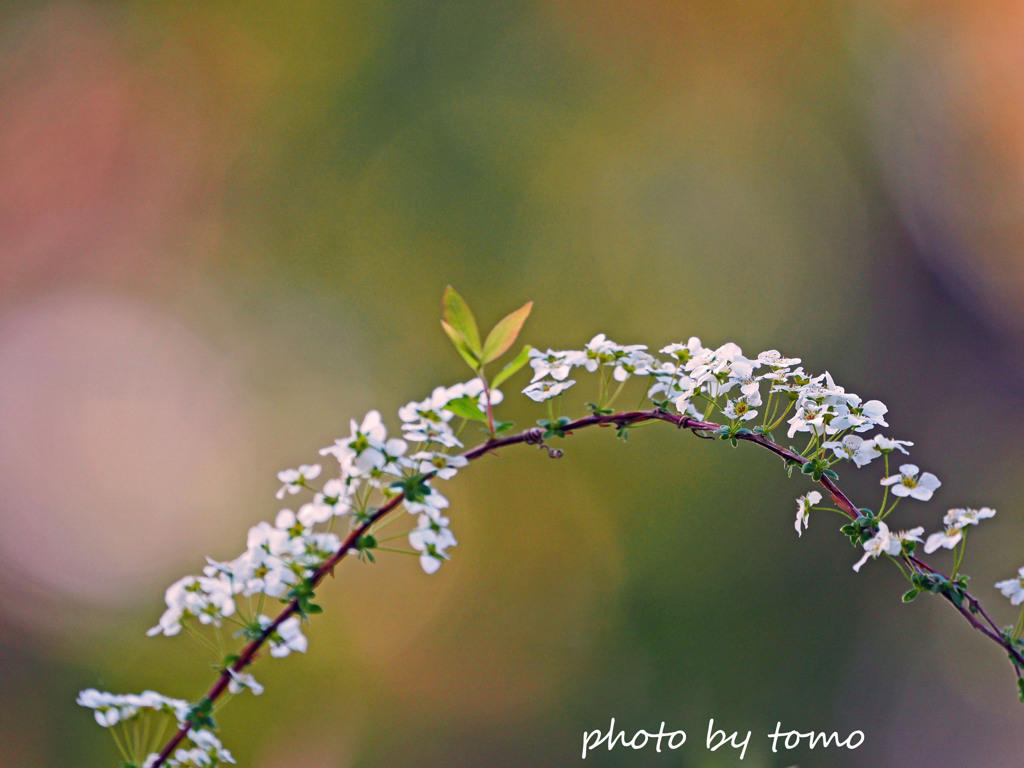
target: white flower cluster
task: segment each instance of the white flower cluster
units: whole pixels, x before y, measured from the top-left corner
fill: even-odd
[[[78,704],[93,710],[97,723],[106,728],[137,721],[147,716],[171,716],[179,729],[185,725],[190,711],[190,704],[183,700],[170,698],[153,691],[145,691],[140,694],[114,694],[88,689],[80,692],[77,699]],[[191,728],[187,736],[193,745],[191,749],[178,749],[164,764],[173,768],[201,768],[235,762],[229,751],[224,748],[216,735],[209,730]],[[152,753],[146,759],[143,766],[149,766],[155,762],[159,755]]]
[[[603,333],[592,338],[582,350],[557,351],[549,349],[546,353],[535,349],[530,351],[530,364],[534,371],[531,384],[522,392],[537,402],[543,402],[561,394],[577,382],[567,378],[572,368],[580,367],[589,372],[594,372],[603,367],[611,368],[612,378],[619,383],[624,382],[633,375],[648,375],[656,361],[646,350],[646,345],[621,346],[607,339]]]
[[[419,402],[413,401],[400,408],[398,413],[402,423],[403,436],[412,443],[435,443],[447,449],[464,446],[456,436],[451,424],[455,416],[454,412],[447,407],[453,403],[464,399],[472,402],[479,408],[486,408],[484,385],[481,379],[475,378],[467,382],[448,387],[436,387],[429,397]],[[500,391],[490,390],[488,394],[492,406],[502,402],[503,397]]]
[[[137,717],[145,710],[150,710],[171,715],[180,723],[184,723],[190,707],[189,703],[183,700],[169,698],[154,691],[145,691],[140,694],[113,694],[99,691],[95,689],[87,689],[80,692],[77,699],[79,705],[92,709],[97,723],[104,727],[110,727]]]
[[[884,456],[888,470],[888,454],[898,451],[906,456],[913,443],[878,434],[866,438],[861,434],[888,425],[885,419],[888,409],[880,400],[865,400],[837,385],[829,372],[814,376],[803,371],[800,358],[785,357],[776,350],[767,350],[750,359],[733,342],[714,348],[704,347],[697,337],[661,348],[662,360],[648,353],[646,345],[617,345],[600,333],[580,350],[533,350],[528,354],[534,377],[522,393],[539,403],[559,396],[577,382],[569,377],[574,368],[601,372],[606,377],[622,383],[634,376],[649,376],[653,381],[647,396],[661,405],[671,404],[679,413],[705,422],[719,412],[730,424],[730,435],[762,414],[759,432],[768,434],[786,420],[789,439],[803,433],[810,440],[802,456],[815,462],[822,474],[841,461],[851,461],[859,469]],[[907,462],[899,466],[899,473],[883,477],[879,483],[895,498],[889,508],[880,510],[877,532],[862,544],[866,553],[853,569],[858,570],[870,558],[903,553],[908,542],[921,542],[923,527],[893,534],[882,520],[902,497],[928,502],[942,484],[936,476]],[[951,549],[963,540],[965,527],[995,514],[994,510],[951,509],[944,518],[945,530],[930,535],[923,547],[928,554],[942,547]],[[796,532],[801,535],[808,525],[811,508],[820,503],[823,495],[813,490],[797,499]],[[1017,604],[1024,602],[1024,568],[1022,578],[1001,582],[997,586]]]
[[[864,543],[865,554],[852,568],[858,572],[863,565],[870,558],[876,558],[883,553],[892,556],[897,556],[902,552],[904,543],[909,542],[921,542],[920,536],[924,531],[924,527],[916,527],[908,531],[902,531],[898,533],[892,533],[884,521],[878,521],[878,533],[873,537]]]
[[[398,486],[417,475],[424,476],[421,494],[404,499],[407,510],[417,516],[417,526],[408,535],[425,571],[433,574],[448,557],[446,550],[457,543],[442,512],[448,505],[447,499],[429,485],[426,476],[449,479],[468,462],[463,456],[449,454],[445,450],[462,446],[451,424],[456,415],[447,407],[455,401],[469,400],[474,408],[486,408],[483,383],[479,378],[450,387],[438,387],[424,401],[408,403],[399,410],[404,438],[389,438],[380,413],[372,410],[358,423],[352,419],[350,433],[319,453],[336,458],[340,471],[317,491],[309,483],[321,475],[321,464],[303,465],[277,473],[282,485],[276,496],[281,499],[308,489],[313,499],[296,510],[281,509],[273,523],[261,522],[249,530],[246,551],[230,562],[209,561],[201,576],[187,576],[171,585],[165,593],[166,611],[148,634],[176,635],[188,620],[219,627],[236,613],[236,598],[258,595],[281,599],[307,579],[342,545],[338,534],[316,529],[319,524],[331,524],[335,518],[347,518],[355,525],[364,520],[375,498],[389,498]],[[272,655],[284,655],[289,650],[305,650],[304,643],[287,639],[273,648]],[[277,631],[301,634],[297,624],[289,619]],[[502,401],[500,391],[489,391],[491,406]],[[421,450],[408,454],[409,442],[418,443]]]
[[[218,738],[210,730],[190,730],[188,737],[194,746],[190,749],[179,748],[162,764],[171,768],[211,768],[222,763],[236,763],[229,751],[223,748]],[[143,768],[149,768],[156,762],[158,755],[154,753],[149,756],[143,764]]]
[[[747,422],[755,418],[766,399],[777,398],[795,412],[789,420],[789,438],[804,432],[821,439],[851,431],[864,432],[880,426],[885,427],[886,406],[877,400],[866,401],[836,385],[828,372],[812,377],[799,368],[800,359],[783,357],[777,350],[766,350],[754,358],[747,358],[737,344],[729,343],[713,349],[702,346],[699,338],[693,336],[685,343],[674,343],[659,349],[668,360],[659,359],[648,353],[645,345],[619,345],[600,334],[587,343],[583,350],[530,351],[530,361],[534,374],[530,385],[522,391],[534,400],[543,401],[561,394],[575,382],[567,378],[575,367],[589,371],[608,370],[615,381],[624,382],[633,376],[650,376],[654,381],[647,395],[652,398],[660,394],[681,413],[696,418],[709,418],[716,409],[733,422]],[[868,441],[848,441],[827,446],[841,458],[857,458],[859,467],[882,454]]]
[[[924,547],[925,553],[931,553],[940,548],[952,549],[962,540],[965,534],[965,530],[968,525],[977,525],[980,520],[993,517],[997,511],[984,506],[981,510],[958,508],[948,510],[943,520],[945,527],[944,531],[936,533],[930,535]]]
[[[280,599],[312,573],[341,546],[339,537],[335,533],[314,531],[313,526],[337,513],[340,503],[328,504],[321,499],[314,503],[304,505],[297,514],[287,509],[280,511],[273,525],[262,522],[250,529],[247,539],[247,550],[233,561],[220,562],[209,559],[202,576],[186,576],[171,585],[165,593],[166,609],[157,625],[147,631],[150,636],[161,634],[169,636],[178,634],[187,622],[194,619],[201,624],[219,628],[237,612],[236,598],[263,595]]]

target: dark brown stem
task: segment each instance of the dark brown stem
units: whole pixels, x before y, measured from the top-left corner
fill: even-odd
[[[654,409],[648,410],[589,416],[571,422],[561,429],[567,434],[586,427],[614,425],[619,428],[654,420],[664,421],[691,431],[698,437],[706,437],[720,429],[722,425]],[[377,522],[397,508],[405,498],[403,493],[390,499],[351,530],[334,554],[314,571],[310,578],[311,588],[315,589],[355,547],[360,538]],[[972,594],[964,593],[965,605],[956,606],[948,594],[943,595],[974,628],[1004,648],[1018,664],[1014,665],[1017,677],[1023,676],[1019,665],[1024,665],[1024,657],[1019,649],[1004,638],[1001,631]],[[238,674],[257,658],[259,650],[284,621],[299,612],[300,601],[294,598],[275,619],[244,647],[230,669]],[[531,428],[515,435],[499,438],[492,437],[476,447],[462,454],[469,462],[505,447],[522,443],[539,444],[543,433],[537,428]],[[803,464],[810,460],[758,434],[745,433],[736,435],[736,439],[754,443],[786,460]],[[859,510],[828,476],[822,476],[820,481],[842,512],[853,520],[861,514]],[[150,768],[159,768],[187,736],[190,726],[185,725],[174,734]],[[216,701],[227,689],[232,678],[230,670],[224,669],[204,697],[211,702]],[[914,556],[906,556],[903,561],[919,573],[943,575]],[[487,415],[490,420],[492,410],[487,397]],[[971,607],[985,620],[983,624],[972,611]]]

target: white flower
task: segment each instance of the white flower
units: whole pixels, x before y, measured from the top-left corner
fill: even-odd
[[[968,525],[977,525],[981,519],[987,519],[995,516],[996,512],[994,509],[984,507],[979,510],[971,509],[972,508],[950,510],[947,515],[957,521],[963,526]]]
[[[1012,605],[1017,606],[1024,602],[1024,566],[1018,570],[1018,577],[1002,581],[995,584],[995,587],[1000,590],[1003,595],[1010,599]]]
[[[755,418],[758,412],[752,407],[761,405],[760,394],[755,390],[751,396],[743,395],[735,399],[729,399],[726,406],[722,409],[722,413],[727,419],[746,421]]]
[[[299,523],[306,528],[311,528],[316,524],[325,522],[335,515],[339,515],[347,511],[347,506],[339,505],[334,506],[323,503],[322,498],[310,503],[304,504],[299,510],[296,516]]]
[[[542,380],[529,385],[521,392],[537,402],[542,402],[559,395],[567,389],[577,383],[572,379],[560,382],[546,381]]]
[[[196,747],[191,750],[178,749],[175,753],[175,758],[180,766],[213,766],[220,762],[235,763],[230,751],[224,749],[218,737],[209,730],[199,730],[191,729],[188,733],[188,738]]]
[[[865,553],[861,560],[852,567],[857,572],[869,558],[876,558],[883,553],[893,556],[899,555],[903,549],[903,543],[911,541],[920,542],[920,536],[924,531],[923,527],[916,527],[908,531],[901,531],[896,534],[892,534],[884,522],[878,521],[879,531],[874,537],[863,544]]]
[[[884,478],[879,482],[884,486],[892,486],[892,493],[899,497],[911,497],[923,501],[929,500],[941,483],[934,474],[928,472],[920,473],[918,466],[911,464],[900,465],[900,474]]]
[[[529,353],[529,362],[534,371],[531,383],[537,381],[545,376],[549,376],[557,381],[561,381],[567,378],[573,366],[584,365],[586,358],[585,353],[577,351],[557,351],[549,349],[545,352],[532,348]]]
[[[254,696],[260,695],[264,690],[264,686],[256,681],[253,675],[248,673],[240,673],[229,667],[228,671],[231,677],[228,687],[230,693],[237,694],[247,689],[251,691]]]
[[[722,390],[727,391],[737,384],[743,396],[756,399],[759,406],[761,401],[760,394],[760,379],[754,376],[752,366],[748,364],[739,369],[735,369],[730,373],[729,380]]]
[[[686,362],[685,367],[692,378],[711,385],[711,395],[715,396],[719,393],[716,386],[719,375],[726,378],[743,379],[747,378],[752,374],[753,366],[752,362],[743,356],[741,348],[737,345],[730,342],[714,350],[702,349],[693,358]],[[727,391],[731,384],[724,388]]]
[[[940,548],[952,549],[960,542],[963,536],[962,525],[954,524],[946,527],[944,531],[929,535],[924,547],[924,551],[929,554]]]
[[[581,363],[588,371],[593,372],[601,365],[618,365],[618,361],[632,354],[647,349],[646,345],[619,345],[607,339],[604,334],[598,334],[585,345],[584,356]],[[620,381],[624,380],[621,372],[616,375],[616,380]],[[624,371],[626,378],[629,374]]]
[[[772,349],[759,353],[757,360],[760,365],[767,365],[773,368],[781,368],[799,364],[802,361],[798,358],[785,358],[776,350]]]
[[[120,719],[119,696],[94,689],[87,689],[80,692],[77,701],[78,705],[93,709],[96,722],[103,727],[110,727],[117,724]]]
[[[772,393],[781,392],[792,393],[801,396],[809,385],[815,385],[823,376],[809,378],[801,366],[793,370],[783,369],[763,374],[759,378],[772,382],[771,387]]]
[[[848,435],[840,441],[828,441],[823,443],[823,447],[832,451],[837,458],[844,459],[852,459],[857,467],[862,467],[881,455],[871,440],[867,440],[855,435]]]
[[[627,352],[616,360],[616,364],[613,374],[614,381],[624,382],[632,375],[648,375],[655,360],[651,355],[641,350],[647,348],[636,345],[638,348]]]
[[[307,533],[308,527],[298,520],[294,512],[289,509],[282,509],[275,518],[274,527],[288,534],[289,539],[301,538]]]
[[[433,519],[441,519],[441,510],[449,506],[449,500],[435,489],[431,488],[428,494],[426,494],[422,501],[413,501],[406,499],[403,503],[409,513],[414,514],[426,515]]]
[[[464,456],[447,454],[436,452],[424,451],[411,455],[410,459],[420,462],[418,471],[425,474],[433,472],[438,477],[446,480],[454,477],[458,470],[467,465],[468,461]]]
[[[809,522],[809,512],[812,507],[820,502],[822,498],[821,492],[816,491],[812,491],[807,494],[797,499],[798,507],[796,517],[795,528],[798,535],[802,536],[802,530],[807,529]]]
[[[699,337],[691,337],[686,344],[678,343],[671,344],[658,350],[663,354],[671,355],[678,363],[685,363],[699,354],[709,351],[702,346]]]
[[[236,572],[244,581],[241,591],[243,595],[248,596],[261,593],[271,597],[281,597],[296,583],[299,577],[290,567],[293,559],[304,550],[303,538],[290,537],[288,531],[279,529],[263,521],[250,529],[247,539],[247,551],[235,561]]]
[[[420,559],[421,566],[426,573],[433,574],[439,569],[442,562],[450,558],[445,551],[448,547],[457,545],[456,539],[448,528],[449,519],[439,516],[434,517],[424,514],[419,516],[418,527],[409,533],[409,544],[415,549],[421,552]]]
[[[863,543],[865,553],[861,560],[852,567],[857,573],[869,558],[876,558],[883,553],[896,556],[901,550],[901,544],[898,538],[892,536],[885,522],[879,521],[878,525],[879,531],[874,537]]]
[[[895,449],[907,455],[908,453],[903,446],[914,446],[913,442],[891,439],[885,437],[877,434],[872,440],[878,450],[884,453],[889,453]]]
[[[247,551],[256,554],[260,560],[270,557],[284,560],[289,559],[299,552],[300,548],[295,541],[296,537],[287,530],[295,521],[294,515],[288,510],[282,510],[274,521],[282,525],[271,525],[263,520],[255,526],[251,527],[247,535]]]
[[[269,637],[271,648],[271,656],[279,658],[289,655],[291,651],[306,652],[308,645],[308,640],[302,633],[300,627],[300,619],[296,616],[291,616],[283,621]],[[259,623],[264,629],[272,623],[268,616],[259,616]]]
[[[795,415],[788,420],[790,427],[787,434],[789,438],[793,438],[797,432],[812,432],[818,435],[830,434],[835,432],[836,430],[827,426],[828,421],[834,416],[834,410],[829,406],[808,400],[800,405]]]
[[[300,491],[305,481],[314,479],[320,475],[321,467],[318,463],[313,465],[302,465],[297,469],[286,469],[278,473],[278,478],[284,485],[277,491],[276,498],[283,499],[286,494],[295,494]]]
[[[860,405],[860,398],[855,395],[851,395],[846,402],[836,403],[836,415],[829,425],[840,431],[852,428],[857,432],[861,432],[869,430],[876,426],[889,426],[884,420],[884,415],[888,410],[886,406],[877,400],[872,400]]]
[[[335,445],[321,449],[320,455],[334,455],[338,460],[344,475],[366,475],[375,470],[397,474],[401,473],[395,461],[404,454],[407,446],[403,440],[395,438],[389,440],[379,412],[373,409],[366,416],[361,424],[357,425],[355,420],[351,420],[351,434],[349,438],[336,440]]]
[[[901,542],[906,542],[911,541],[918,542],[922,541],[920,537],[924,531],[924,527],[919,526],[907,531],[901,531],[895,534],[894,538]]]
[[[458,439],[450,425],[444,421],[434,422],[424,420],[417,422],[403,424],[403,433],[406,439],[412,442],[421,442],[425,443],[434,442],[448,448],[462,447],[463,445]]]

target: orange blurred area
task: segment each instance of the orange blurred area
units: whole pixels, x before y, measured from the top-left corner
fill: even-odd
[[[859,394],[886,402],[893,436],[915,441],[913,460],[943,479],[935,503],[909,508],[901,526],[936,527],[947,507],[989,505],[1000,515],[973,535],[965,569],[997,622],[1011,624],[1017,614],[991,585],[1022,566],[1019,451],[1024,323],[1024,84],[1024,7],[1007,1],[717,4],[710,2],[355,2],[183,4],[156,0],[118,3],[40,2],[0,10],[0,745],[0,766],[117,765],[117,749],[74,698],[83,687],[198,698],[212,680],[209,654],[185,636],[149,638],[169,583],[244,550],[247,528],[278,513],[276,472],[312,461],[373,407],[395,432],[399,406],[471,376],[438,327],[442,289],[455,284],[487,326],[530,299],[536,303],[522,339],[541,348],[578,348],[596,334],[655,348],[696,335],[711,347],[733,340],[751,354],[776,347]],[[326,609],[307,629],[309,652],[255,665],[264,695],[244,696],[217,714],[225,744],[245,766],[565,765],[578,758],[581,733],[617,720],[627,728],[685,727],[692,740],[677,764],[709,768],[731,763],[699,747],[708,718],[766,734],[780,721],[802,730],[866,732],[865,746],[852,751],[774,753],[755,736],[745,766],[1017,765],[1023,745],[1012,672],[1002,655],[936,599],[901,605],[898,573],[875,564],[853,574],[854,553],[823,514],[800,539],[793,535],[793,501],[807,485],[784,477],[774,459],[654,425],[621,444],[607,429],[573,436],[558,462],[529,447],[485,458],[445,487],[458,546],[440,573],[427,577],[413,558],[382,555],[375,566],[346,561],[316,595]],[[509,380],[502,415],[524,427],[548,414],[518,394],[528,376]],[[595,765],[667,765],[667,755],[619,750],[590,756]],[[877,504],[877,477],[845,469],[843,479],[859,504]],[[586,392],[565,407],[583,413]]]

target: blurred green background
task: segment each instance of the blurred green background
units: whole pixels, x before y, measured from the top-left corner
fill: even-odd
[[[577,0],[546,2],[257,2],[9,3],[0,12],[0,737],[0,766],[117,765],[112,742],[73,699],[83,687],[198,697],[213,677],[201,648],[182,637],[147,639],[169,582],[243,550],[246,527],[275,515],[276,471],[309,461],[373,406],[387,413],[466,373],[438,326],[442,288],[452,282],[487,324],[528,300],[537,302],[523,339],[541,347],[577,348],[596,333],[654,348],[698,334],[711,347],[732,339],[751,354],[775,347],[889,408],[890,435],[915,441],[912,459],[945,482],[932,504],[904,505],[901,524],[936,527],[948,506],[996,506],[1000,515],[974,533],[965,567],[999,623],[1017,616],[990,585],[1021,566],[1024,309],[1024,5],[1006,0],[740,3]],[[742,766],[1020,766],[1024,739],[1012,673],[1002,654],[935,598],[900,606],[897,572],[873,563],[857,576],[836,520],[817,514],[801,540],[793,534],[794,498],[809,488],[767,455],[652,426],[621,445],[608,432],[581,432],[557,463],[525,448],[479,463],[445,488],[459,545],[438,576],[426,577],[412,558],[385,557],[374,568],[347,562],[321,591],[327,613],[309,628],[310,652],[254,668],[267,693],[235,702],[220,716],[224,740],[241,765],[259,767],[576,765],[585,729],[668,727],[690,734],[682,751],[598,751],[586,763],[601,766],[734,766],[736,757],[703,750],[706,725],[756,732]],[[779,720],[786,729],[866,732],[861,749],[770,754],[765,736]],[[877,469],[841,478],[856,502],[877,506]],[[543,416],[543,408],[513,396],[505,412],[522,425]]]

